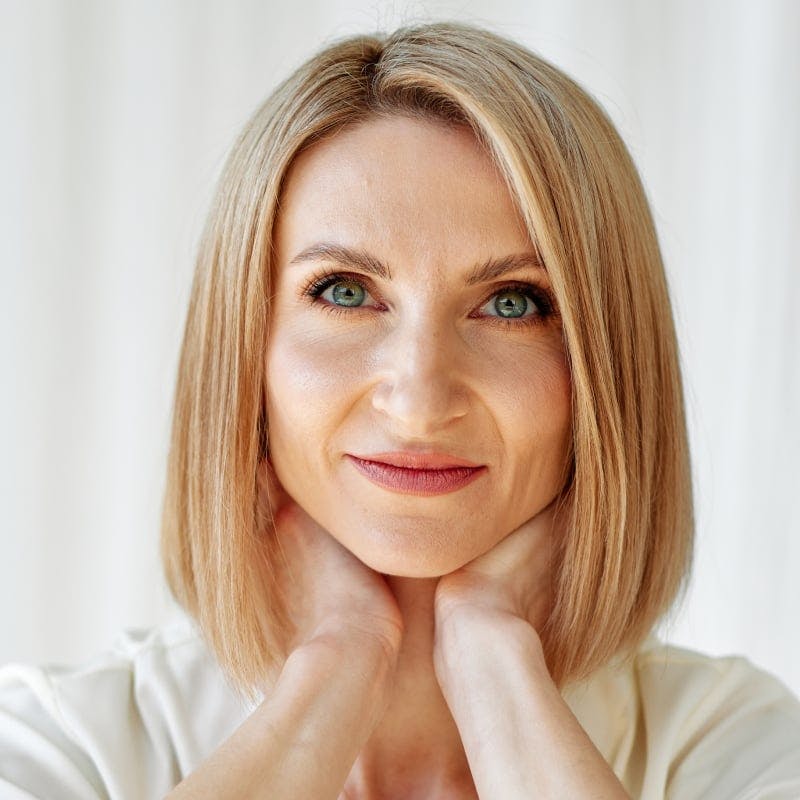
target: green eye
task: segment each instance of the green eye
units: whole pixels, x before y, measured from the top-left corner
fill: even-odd
[[[335,304],[352,307],[360,305],[363,301],[366,294],[363,287],[357,283],[352,281],[340,281],[332,285],[332,299]]]
[[[498,313],[498,315],[504,318],[516,318],[524,315],[527,308],[527,298],[522,292],[511,290],[507,290],[497,294],[494,303],[494,308]]]

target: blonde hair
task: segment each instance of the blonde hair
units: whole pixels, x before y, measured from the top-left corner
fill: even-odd
[[[546,265],[560,311],[572,382],[573,460],[565,496],[572,517],[553,568],[554,609],[540,634],[551,675],[558,686],[583,678],[616,655],[629,656],[686,587],[692,561],[693,525],[691,477],[678,351],[665,275],[651,213],[637,171],[621,138],[600,106],[568,76],[520,45],[485,30],[454,22],[405,27],[385,36],[355,36],[335,42],[314,55],[278,87],[246,124],[224,167],[199,248],[178,371],[162,525],[162,552],[168,583],[177,599],[194,617],[233,684],[250,693],[285,654],[283,633],[290,621],[272,580],[273,524],[259,506],[256,473],[267,444],[265,349],[272,292],[271,238],[282,181],[295,155],[322,137],[376,116],[406,115],[469,127],[499,166]]]

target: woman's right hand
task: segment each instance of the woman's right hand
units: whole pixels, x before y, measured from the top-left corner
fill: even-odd
[[[263,461],[258,470],[259,524],[269,526],[270,513],[275,527],[277,558],[272,558],[278,590],[283,594],[288,615],[294,627],[281,671],[262,702],[242,725],[168,795],[169,800],[232,800],[243,797],[298,798],[338,797],[356,758],[387,707],[402,634],[402,618],[396,600],[383,576],[367,567],[320,526],[283,490],[269,461]]]
[[[304,511],[284,490],[270,461],[265,458],[259,465],[257,482],[262,514],[271,512],[277,539],[277,558],[273,558],[273,566],[279,590],[283,595],[289,617],[295,627],[289,641],[288,653],[311,642],[322,642],[349,647],[379,644],[393,663],[401,643],[403,623],[399,607],[384,577],[364,564]]]

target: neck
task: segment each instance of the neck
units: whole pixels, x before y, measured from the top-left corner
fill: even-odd
[[[402,612],[405,630],[396,668],[391,698],[386,712],[358,757],[347,780],[343,797],[361,800],[377,800],[388,797],[427,797],[477,798],[459,733],[437,681],[433,667],[434,595],[438,578],[417,579],[385,576]]]

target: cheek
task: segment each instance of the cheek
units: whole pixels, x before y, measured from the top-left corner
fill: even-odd
[[[560,488],[557,484],[570,454],[572,438],[571,381],[568,365],[560,343],[538,342],[536,346],[517,351],[495,361],[496,373],[494,381],[484,384],[492,387],[496,419],[501,426],[507,456],[514,462],[513,469],[534,479],[530,482],[521,480],[519,486],[538,486],[546,493],[552,493]]]
[[[571,387],[570,374],[559,335],[551,335],[525,341],[492,343],[474,362],[480,369],[479,384],[490,389],[494,398],[493,404],[508,424],[520,427],[520,431],[545,431],[562,427],[570,421]]]
[[[340,337],[325,335],[299,326],[283,324],[278,326],[267,350],[266,367],[268,415],[272,426],[284,427],[291,424],[299,438],[304,430],[330,426],[338,404],[348,402],[347,388],[356,386],[363,371],[363,355],[358,347]]]

